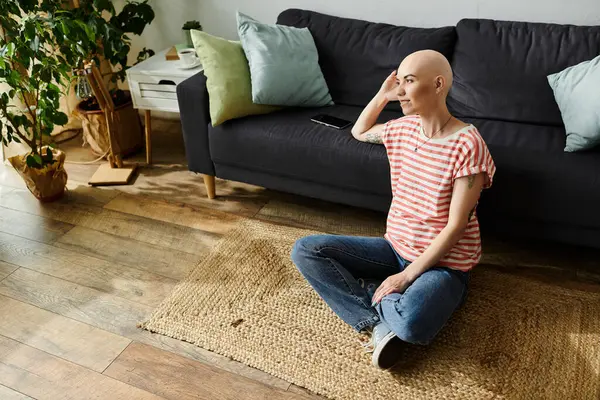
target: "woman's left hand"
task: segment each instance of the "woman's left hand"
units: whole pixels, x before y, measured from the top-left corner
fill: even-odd
[[[406,273],[402,272],[392,275],[385,279],[377,289],[374,294],[372,300],[372,304],[373,306],[379,303],[383,297],[392,293],[403,293],[406,289],[412,282],[408,277]]]

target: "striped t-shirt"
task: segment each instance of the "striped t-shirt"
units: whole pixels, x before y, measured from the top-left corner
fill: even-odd
[[[403,258],[413,261],[423,253],[435,238],[447,224],[454,179],[483,172],[488,174],[484,188],[490,188],[496,168],[486,144],[475,127],[471,124],[446,137],[430,139],[423,133],[420,116],[408,116],[385,123],[382,138],[387,151],[390,164],[393,199],[388,216],[385,238]],[[454,246],[436,265],[466,271],[472,268],[479,262],[482,253],[479,224],[476,213],[473,213],[462,238]]]

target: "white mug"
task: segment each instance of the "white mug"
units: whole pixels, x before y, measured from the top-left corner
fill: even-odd
[[[194,49],[183,49],[178,52],[179,59],[181,60],[181,63],[183,67],[189,67],[193,66],[198,62],[198,58]]]

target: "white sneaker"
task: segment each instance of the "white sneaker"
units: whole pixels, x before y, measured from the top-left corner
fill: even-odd
[[[386,370],[393,367],[400,359],[401,351],[403,343],[402,340],[397,337],[395,333],[391,331],[385,323],[380,323],[374,327],[370,343],[373,347],[372,362],[373,366]]]

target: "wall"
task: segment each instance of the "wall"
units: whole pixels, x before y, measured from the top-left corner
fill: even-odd
[[[431,27],[456,24],[461,18],[483,18],[539,22],[548,22],[583,25],[600,25],[600,0],[415,0],[411,1],[393,0],[369,0],[363,1],[333,0],[149,0],[156,14],[156,19],[147,29],[141,38],[137,38],[134,43],[134,51],[144,46],[157,50],[169,47],[171,44],[182,41],[181,27],[186,20],[198,19],[206,32],[233,40],[237,39],[235,19],[236,10],[243,12],[262,22],[275,23],[278,13],[288,8],[302,8],[334,15],[409,26],[424,27]],[[124,0],[117,0],[117,4]]]
[[[141,37],[134,37],[130,57],[130,65],[135,59],[140,49],[145,47],[158,51],[167,48],[176,43],[184,42],[181,26],[188,20],[199,20],[206,32],[232,40],[237,40],[235,13],[239,10],[262,22],[275,23],[278,14],[288,8],[301,8],[338,16],[416,27],[432,27],[454,25],[462,18],[486,18],[504,20],[543,22],[584,25],[600,25],[600,0],[415,0],[411,1],[399,0],[266,0],[148,0],[156,15],[155,20],[146,29]],[[161,118],[179,118],[176,113],[152,113]],[[121,7],[125,0],[114,0],[116,7]]]

